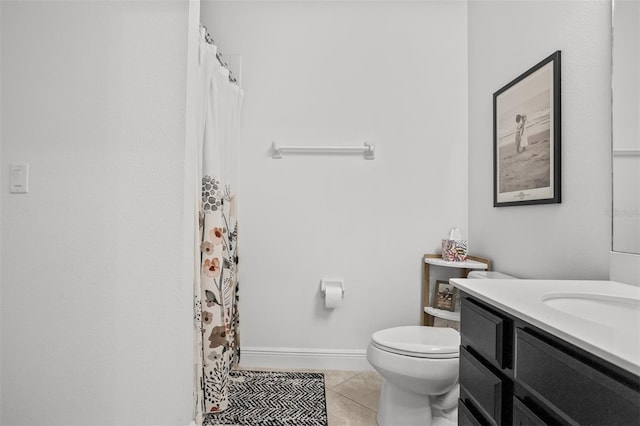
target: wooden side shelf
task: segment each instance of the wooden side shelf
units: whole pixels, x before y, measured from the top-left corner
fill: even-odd
[[[433,316],[425,312],[424,309],[430,306],[430,266],[434,266],[451,268],[455,268],[461,270],[461,277],[466,278],[471,270],[477,269],[491,271],[491,262],[489,259],[475,256],[468,256],[466,261],[458,262],[447,261],[443,260],[441,254],[424,254],[423,259],[424,270],[423,277],[423,292],[422,325],[433,325]]]

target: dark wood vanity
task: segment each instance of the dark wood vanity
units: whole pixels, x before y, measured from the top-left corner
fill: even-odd
[[[640,425],[640,377],[500,310],[489,304],[462,292],[461,322],[459,425]]]

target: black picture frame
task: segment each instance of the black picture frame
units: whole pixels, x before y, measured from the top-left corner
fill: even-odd
[[[552,54],[513,80],[493,94],[493,207],[561,203],[561,51],[557,51]]]
[[[454,286],[447,281],[436,280],[436,287],[434,305],[435,308],[450,311],[455,311],[456,302],[457,290]]]

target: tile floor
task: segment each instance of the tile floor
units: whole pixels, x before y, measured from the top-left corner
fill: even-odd
[[[376,417],[382,379],[376,371],[359,372],[339,371],[324,371],[327,406],[328,422],[329,426],[377,426]]]
[[[296,371],[321,372],[325,374],[325,384],[328,420],[328,426],[377,426],[376,415],[382,380],[381,376],[375,371],[367,371],[363,372],[353,371],[311,370],[285,369],[241,367],[239,369],[277,371]]]

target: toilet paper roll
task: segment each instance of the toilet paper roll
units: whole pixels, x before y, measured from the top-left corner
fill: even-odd
[[[325,288],[325,308],[330,309],[336,308],[341,303],[343,296],[343,292],[342,288],[338,285],[327,285]]]

